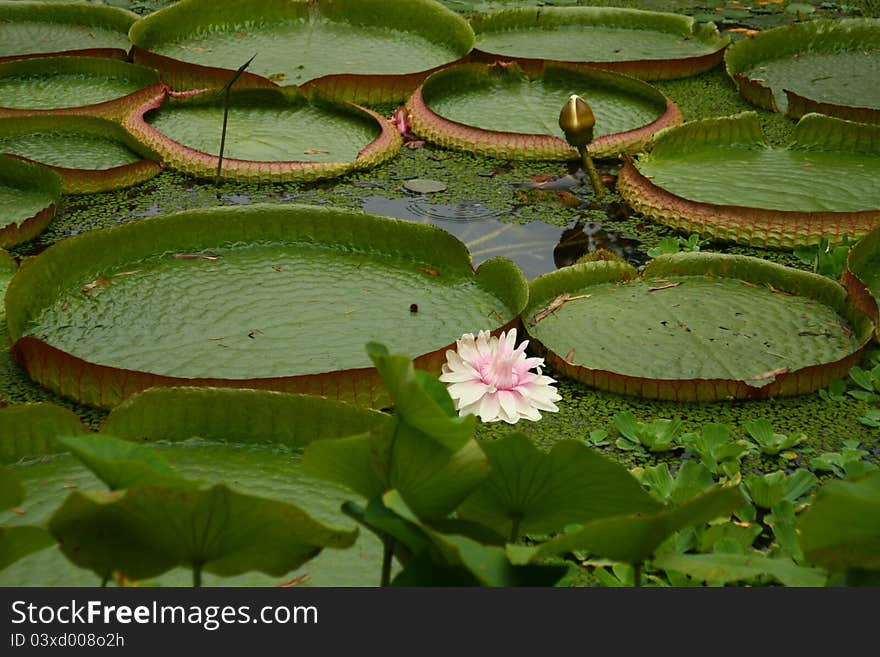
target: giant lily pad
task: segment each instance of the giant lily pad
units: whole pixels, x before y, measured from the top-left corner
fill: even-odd
[[[831,279],[750,257],[705,253],[683,253],[659,257],[648,264],[640,278],[630,265],[612,262],[581,263],[540,277],[531,283],[529,306],[523,316],[529,334],[548,351],[548,360],[563,373],[598,388],[651,398],[691,401],[788,396],[813,392],[846,373],[857,362],[871,336],[872,324],[865,315],[845,302],[846,290]]]
[[[284,90],[247,90],[231,94],[221,178],[254,182],[304,181],[335,176],[376,165],[394,156],[402,144],[401,136],[390,123],[371,111],[357,106],[326,101],[316,97],[310,99],[295,88]],[[209,91],[170,97],[166,88],[160,90],[129,115],[124,122],[129,131],[161,156],[168,166],[202,178],[214,177],[217,172],[224,112],[222,95]]]
[[[880,304],[880,227],[865,236],[850,250],[847,260],[847,268],[844,273],[841,281],[849,293],[852,303],[861,309],[874,320],[878,338],[880,338],[880,313],[877,308]]]
[[[157,162],[144,158],[141,154],[148,155],[149,151],[118,124],[101,117],[41,114],[30,116],[17,116],[0,118],[0,152],[42,164],[59,174],[63,182],[63,191],[69,193],[89,193],[111,190],[137,184],[158,174],[161,168]]]
[[[159,69],[167,82],[179,90],[223,85],[234,71],[257,52],[257,56],[239,82],[239,86],[274,86],[278,83],[316,87],[331,95],[357,102],[402,101],[432,70],[466,56],[473,46],[473,33],[465,20],[433,0],[410,0],[403,9],[398,0],[293,0],[284,3],[271,0],[242,0],[220,3],[209,0],[184,0],[139,20],[131,30],[134,60]]]
[[[0,116],[42,113],[83,113],[112,115],[141,89],[158,84],[158,73],[154,70],[109,58],[87,57],[45,57],[0,63]]]
[[[463,333],[512,325],[526,302],[526,282],[520,270],[509,260],[498,258],[487,261],[474,273],[466,247],[451,235],[430,226],[320,207],[256,205],[183,212],[73,237],[49,247],[16,275],[7,292],[7,321],[16,356],[32,378],[59,393],[88,404],[110,407],[137,391],[156,385],[209,385],[266,388],[336,397],[376,405],[386,397],[364,347],[367,342],[379,339],[396,351],[414,355],[418,366],[438,373],[445,351]]]
[[[298,448],[314,440],[340,438],[350,432],[363,432],[389,421],[386,415],[321,398],[253,390],[177,389],[153,389],[133,397],[112,412],[101,429],[146,446],[169,465],[176,475],[202,481],[207,486],[226,482],[237,492],[296,504],[317,520],[333,525],[351,526],[339,507],[348,495],[344,490],[303,473]],[[61,408],[41,405],[52,421],[40,423],[38,409],[32,409],[29,435],[42,432],[42,436],[21,441],[10,433],[6,450],[31,458],[12,467],[26,485],[25,514],[0,513],[0,525],[42,524],[72,491],[101,491],[107,488],[95,475],[61,449],[55,439],[63,427],[50,416],[61,415]],[[205,584],[266,585],[289,579],[316,586],[377,585],[381,563],[381,543],[366,533],[347,551],[327,550],[284,579],[251,574],[220,580],[207,574]],[[57,548],[29,556],[0,574],[0,584],[8,586],[35,585],[97,585],[96,575],[72,566]],[[159,577],[163,585],[190,584],[188,572],[178,569]]]
[[[832,241],[861,236],[880,225],[880,199],[877,194],[877,178],[880,173],[880,127],[850,122],[814,114],[803,117],[796,127],[792,144],[785,148],[768,147],[763,140],[757,115],[748,111],[739,115],[691,122],[658,135],[652,152],[640,158],[638,164],[626,163],[617,182],[623,198],[639,212],[682,231],[759,246],[780,247],[815,244],[825,237]]]
[[[559,113],[571,93],[577,93],[589,102],[596,118],[595,137],[588,148],[595,157],[607,157],[643,149],[660,129],[681,123],[681,113],[672,102],[647,84],[612,72],[549,65],[537,76],[527,77],[517,65],[464,64],[435,73],[409,99],[407,107],[412,117],[412,130],[424,138],[447,147],[490,156],[521,159],[578,159],[578,151],[567,143],[558,122]]]
[[[2,2],[0,6],[0,61],[58,54],[76,54],[122,58],[126,57],[129,47],[128,30],[138,17],[135,13],[118,8],[82,3]]]
[[[0,201],[2,201],[3,213],[0,217],[0,248],[5,248],[32,239],[45,229],[55,214],[62,190],[62,181],[57,174],[38,164],[24,161],[17,158],[0,155]]]
[[[730,48],[725,55],[727,71],[737,85],[741,94],[751,103],[775,111],[781,111],[794,118],[813,112],[864,122],[880,123],[880,87],[877,83],[877,71],[880,66],[880,19],[839,19],[810,21],[773,29],[742,40]]]
[[[663,79],[685,77],[712,69],[720,62],[728,40],[720,35],[714,23],[699,24],[694,18],[675,14],[616,8],[584,7],[526,7],[471,17],[471,24],[476,34],[476,49],[473,56],[480,60],[515,60],[530,72],[538,72],[546,61],[586,64],[646,79]]]

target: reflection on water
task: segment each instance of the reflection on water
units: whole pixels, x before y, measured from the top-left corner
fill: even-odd
[[[472,201],[449,204],[430,203],[420,198],[389,199],[383,196],[371,196],[363,199],[363,211],[370,213],[435,225],[451,233],[467,245],[475,266],[493,256],[504,256],[514,261],[529,279],[573,263],[580,257],[599,248],[614,252],[636,265],[643,264],[647,257],[639,248],[640,240],[627,238],[607,229],[600,223],[578,221],[573,227],[562,229],[537,220],[523,225],[500,221],[505,212],[491,210],[481,203]]]

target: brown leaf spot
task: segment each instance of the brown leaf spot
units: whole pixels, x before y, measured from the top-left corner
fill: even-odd
[[[327,150],[317,149],[308,149],[303,152],[303,154],[308,155],[324,154],[328,154],[331,152]]]
[[[296,586],[305,582],[308,578],[308,574],[303,574],[285,582],[276,585],[276,587],[283,588],[287,588]]]
[[[787,373],[789,370],[788,366],[775,369],[748,377],[748,380],[761,380],[770,378],[774,378],[779,375]]]
[[[573,296],[569,293],[563,293],[555,298],[546,306],[537,312],[530,321],[530,326],[534,326],[539,322],[548,316],[554,313],[568,302],[576,300],[589,298],[593,295],[588,294],[584,295]]]
[[[566,355],[565,357],[565,361],[571,364],[574,362],[575,354],[575,349],[571,349]]]
[[[649,288],[650,292],[658,291],[662,290],[676,287],[682,284],[680,282],[673,282]]]
[[[105,278],[100,278],[84,285],[81,290],[84,295],[89,296],[90,292],[100,286],[109,284],[109,279]]]
[[[437,270],[429,268],[423,267],[419,267],[419,270],[431,276],[435,277],[439,277],[441,274],[441,272]]]

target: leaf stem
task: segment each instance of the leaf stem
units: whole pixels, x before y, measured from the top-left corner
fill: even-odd
[[[380,586],[385,587],[390,586],[390,579],[392,562],[394,550],[394,539],[390,537],[386,537],[383,542],[383,556],[381,576]]]
[[[249,60],[239,67],[230,79],[224,86],[222,90],[224,94],[224,109],[223,120],[217,170],[215,176],[215,186],[219,185],[222,168],[223,157],[225,146],[229,105],[230,93],[232,85],[236,82],[256,56],[256,54],[249,59]]]
[[[193,588],[200,588],[202,585],[202,563],[193,563]]]
[[[519,537],[520,526],[522,517],[518,514],[513,516],[511,526],[511,530],[510,535],[508,541],[510,543],[515,543]]]
[[[633,587],[637,588],[641,587],[642,571],[642,563],[638,563],[633,565],[634,569],[633,578]]]

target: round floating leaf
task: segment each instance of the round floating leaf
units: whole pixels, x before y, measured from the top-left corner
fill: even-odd
[[[758,246],[781,247],[815,244],[825,237],[833,241],[860,236],[880,225],[880,205],[876,192],[876,181],[880,171],[880,128],[812,114],[802,118],[796,127],[793,143],[784,149],[765,145],[756,113],[749,112],[734,116],[691,122],[657,135],[653,152],[640,158],[637,165],[627,161],[618,180],[618,189],[625,200],[641,213],[679,230]]]
[[[513,59],[530,71],[538,70],[547,61],[586,64],[650,80],[685,77],[709,70],[720,62],[728,39],[720,35],[714,23],[699,24],[694,18],[675,14],[616,8],[582,7],[545,7],[541,6],[474,15],[470,22],[476,34],[475,58],[479,60]]]
[[[865,236],[854,246],[850,249],[847,259],[847,267],[841,280],[848,292],[852,303],[873,319],[878,339],[880,339],[880,313],[877,308],[880,304],[880,227]]]
[[[50,403],[13,404],[0,410],[0,463],[8,464],[31,458],[58,453],[64,449],[55,440],[55,436],[77,436],[89,432],[76,414],[69,410]]]
[[[596,157],[610,157],[639,151],[649,143],[657,131],[681,122],[681,114],[673,103],[646,83],[611,72],[549,65],[537,74],[527,77],[517,65],[464,64],[433,73],[406,103],[412,118],[412,130],[421,137],[446,147],[494,157],[555,160],[578,159],[578,151],[566,142],[558,122],[559,112],[573,92],[589,101],[596,119],[594,138],[589,145],[589,152]]]
[[[314,96],[310,99],[295,88],[284,90],[255,89],[232,93],[227,117],[221,176],[226,179],[255,182],[305,181],[336,176],[377,165],[394,156],[402,145],[402,138],[392,125],[370,110],[348,104],[329,102]],[[213,91],[198,92],[170,98],[166,89],[158,89],[156,93],[127,117],[123,123],[133,135],[158,153],[168,166],[202,178],[214,178],[217,174],[224,114],[224,95]]]
[[[570,524],[587,522],[598,517],[656,511],[660,506],[623,467],[607,459],[585,445],[567,440],[556,442],[548,454],[540,452],[528,437],[520,433],[513,433],[504,438],[480,445],[490,461],[490,478],[467,499],[457,512],[461,517],[481,523],[514,540],[518,535],[553,533]]]
[[[799,517],[799,528],[802,547],[807,560],[834,571],[842,571],[856,569],[880,571],[880,473],[875,473],[857,481],[833,481],[820,488],[811,506]]]
[[[294,448],[305,446],[314,441],[347,436],[382,427],[390,421],[389,416],[383,413],[310,395],[294,395],[264,390],[209,388],[151,388],[132,396],[111,411],[101,428],[102,433],[133,440],[161,440],[179,442],[198,435],[201,439],[243,444],[276,444]]]
[[[86,113],[104,115],[112,115],[136,96],[139,90],[159,84],[158,73],[154,70],[109,58],[87,57],[44,57],[0,63],[0,116],[40,113]]]
[[[223,85],[235,70],[257,52],[254,60],[237,84],[244,86],[274,87],[277,83],[318,88],[332,96],[356,102],[401,102],[431,70],[466,56],[473,46],[473,33],[465,20],[433,0],[410,0],[402,10],[398,0],[235,0],[219,4],[211,0],[184,0],[139,20],[131,30],[135,61],[161,70],[164,78],[178,90]]]
[[[529,305],[522,317],[534,344],[543,345],[549,361],[563,373],[598,388],[651,398],[694,401],[798,395],[812,392],[845,375],[858,360],[871,335],[872,325],[864,314],[845,303],[845,290],[831,279],[750,257],[705,253],[682,253],[662,256],[650,262],[640,278],[631,266],[607,261],[575,265],[541,277],[532,282]]]
[[[349,493],[304,474],[298,453],[287,448],[315,440],[334,438],[380,426],[390,419],[387,415],[318,398],[252,390],[186,389],[153,389],[133,398],[110,414],[103,431],[110,427],[142,445],[130,444],[129,461],[143,461],[143,451],[153,454],[152,463],[167,462],[175,476],[215,483],[228,482],[243,493],[295,503],[326,524],[345,524],[345,517],[338,509]],[[71,490],[101,490],[105,485],[71,456],[45,457],[63,450],[55,436],[87,433],[71,412],[46,404],[13,406],[0,411],[0,445],[11,445],[4,432],[25,446],[13,460],[43,456],[13,468],[26,485],[25,514],[0,513],[0,524],[43,523]],[[373,585],[381,564],[381,544],[371,536],[365,536],[351,552],[325,552],[294,576],[307,576],[311,585]],[[94,585],[97,581],[65,560],[57,550],[49,550],[24,560],[0,576],[2,585]],[[113,474],[117,485],[131,485],[134,472],[130,467],[107,469],[113,461],[106,452],[108,437],[86,436],[68,439],[83,451],[90,445],[105,474]],[[161,584],[189,584],[189,576],[181,569],[162,577]],[[263,576],[248,575],[230,583],[256,585],[278,583]]]
[[[128,31],[138,17],[135,13],[117,8],[84,3],[4,2],[0,6],[0,61],[53,54],[79,54],[125,58],[130,45]]]
[[[158,174],[161,168],[157,162],[143,158],[152,154],[115,122],[100,117],[65,115],[61,116],[42,114],[30,116],[13,116],[0,118],[0,151],[12,155],[45,165],[61,176],[64,193],[90,193],[108,191],[140,183]]]
[[[347,399],[366,405],[381,405],[385,395],[363,345],[379,339],[398,352],[416,355],[416,366],[438,372],[446,350],[465,332],[499,329],[513,322],[526,303],[527,287],[521,271],[507,259],[491,259],[474,272],[465,246],[449,234],[429,226],[318,206],[255,206],[187,211],[72,237],[48,248],[17,274],[7,290],[7,320],[17,356],[32,378],[53,390],[87,404],[112,407],[131,394],[156,385],[199,385],[271,389]]]
[[[23,161],[18,158],[0,155],[0,199],[3,209],[3,215],[0,219],[0,248],[5,248],[32,239],[44,230],[54,216],[62,193],[62,180],[56,173],[39,164]]]
[[[880,88],[877,84],[876,72],[880,66],[880,19],[837,19],[802,22],[765,31],[736,43],[725,54],[727,71],[736,83],[741,94],[751,103],[775,111],[782,111],[795,119],[812,112],[858,121],[880,123]]]

